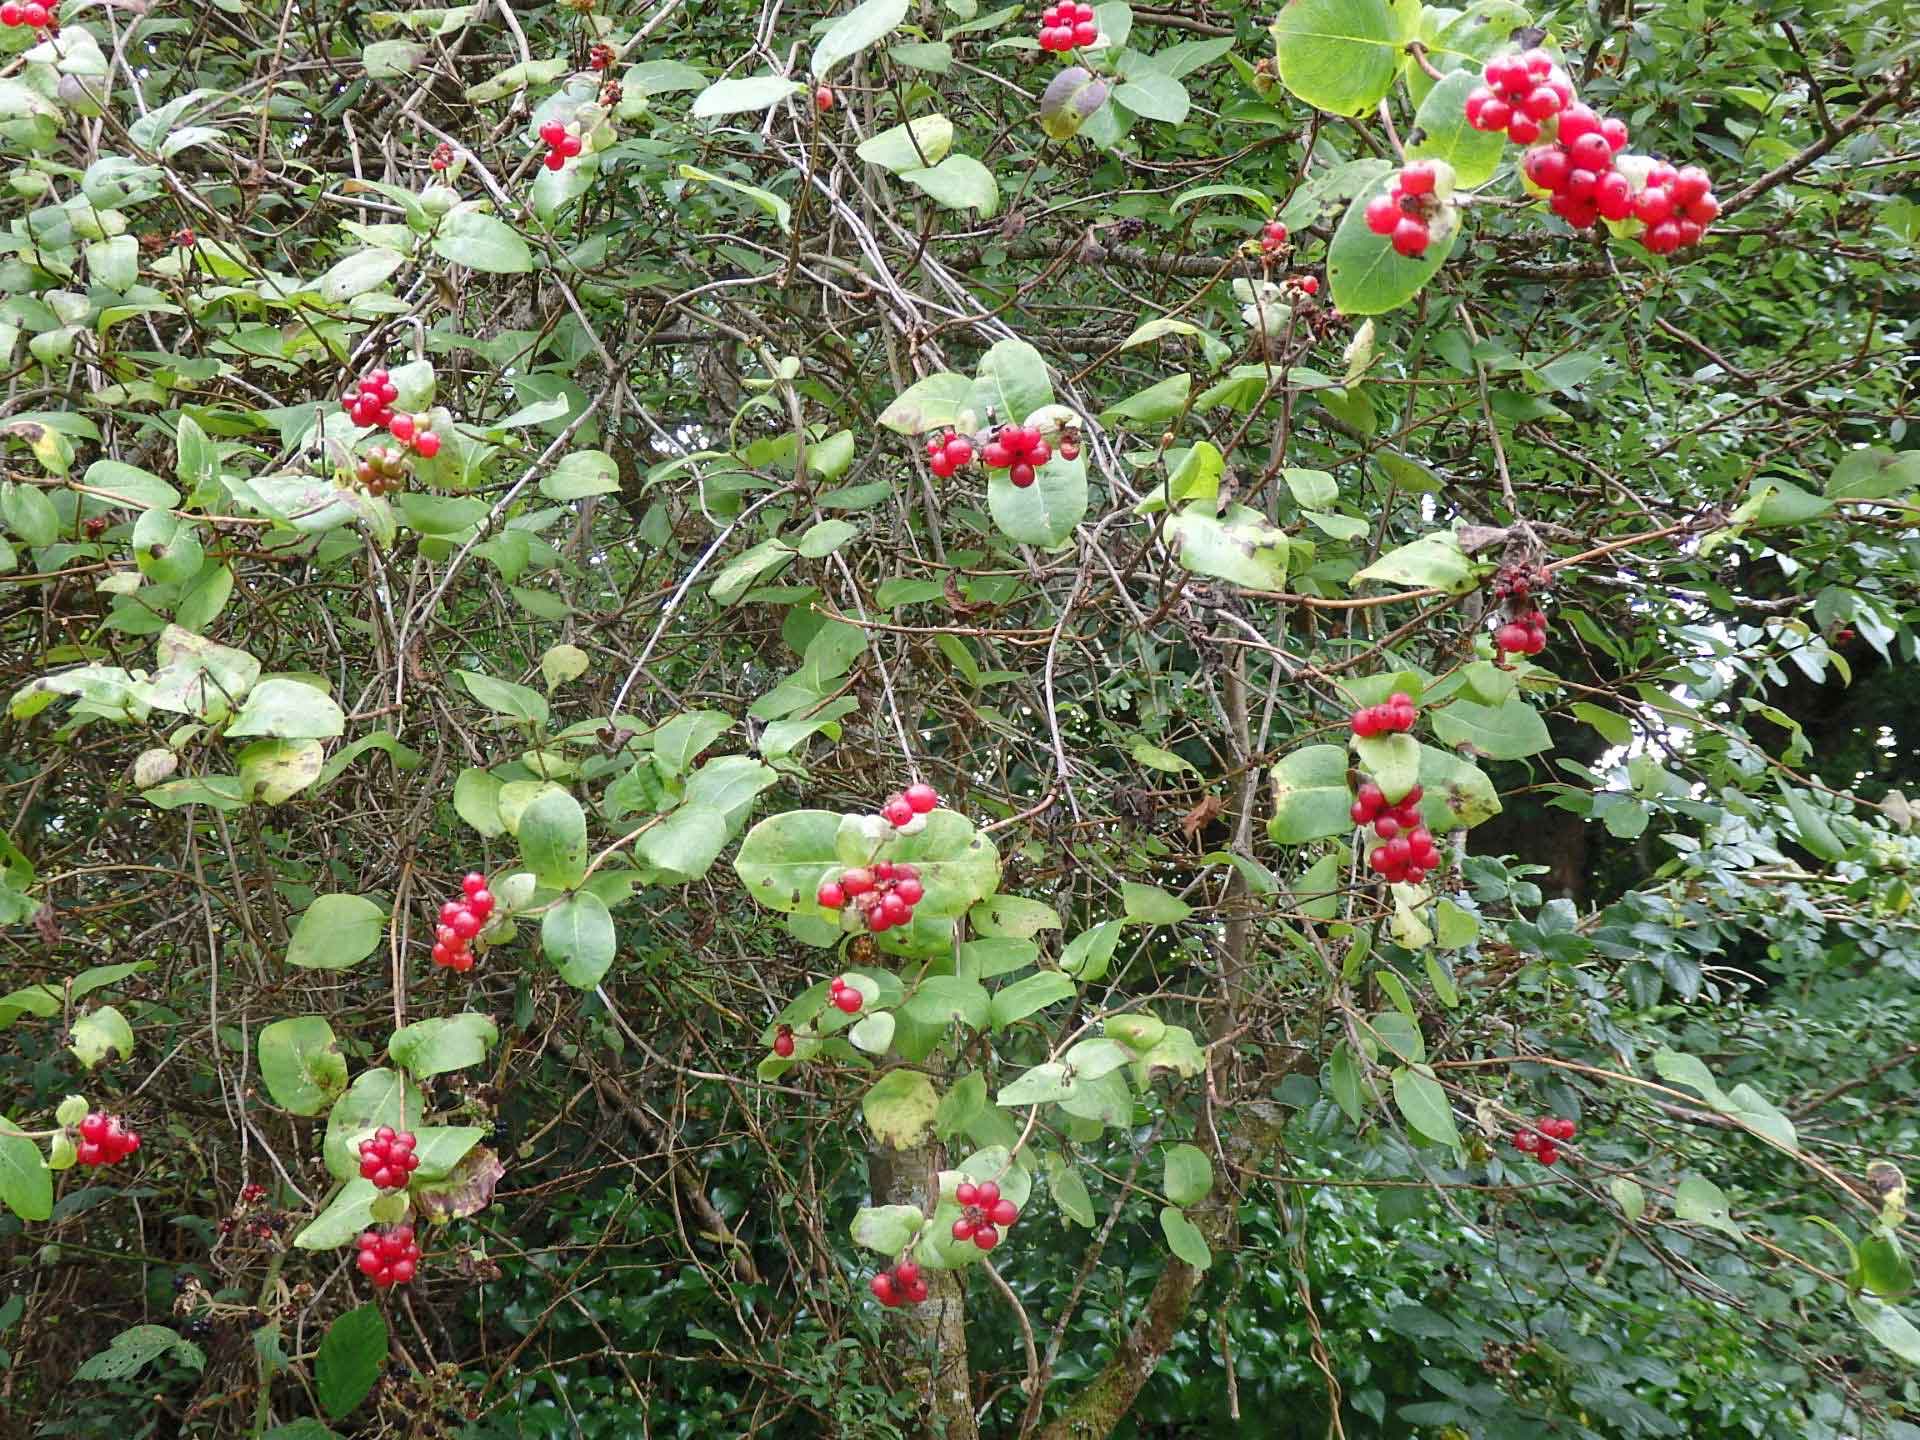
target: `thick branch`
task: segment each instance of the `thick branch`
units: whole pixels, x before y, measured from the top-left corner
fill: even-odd
[[[1823,157],[1843,141],[1866,125],[1876,113],[1897,101],[1902,109],[1906,108],[1913,72],[1909,64],[1903,62],[1887,86],[1867,101],[1845,121],[1832,128],[1819,140],[1727,198],[1720,211],[1723,216],[1734,213]]]

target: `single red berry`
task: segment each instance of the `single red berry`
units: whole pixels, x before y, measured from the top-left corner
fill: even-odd
[[[1399,834],[1400,826],[1397,818],[1391,815],[1382,815],[1374,823],[1375,833],[1381,840],[1391,840]]]
[[[1711,178],[1703,168],[1689,165],[1677,171],[1671,187],[1677,205],[1684,208],[1709,193],[1711,189]]]
[[[1397,223],[1390,240],[1396,253],[1408,258],[1417,258],[1425,253],[1430,243],[1430,234],[1428,226],[1417,218],[1406,216]]]
[[[1001,1193],[1000,1188],[996,1182],[990,1180],[979,1182],[977,1186],[977,1195],[978,1203],[983,1207],[990,1207],[1000,1199]]]
[[[543,164],[551,171],[558,171],[564,168],[566,157],[559,149],[549,150],[543,159]]]
[[[561,140],[558,147],[563,154],[569,158],[577,156],[583,152],[583,139],[578,135],[567,133]]]
[[[1319,282],[1316,276],[1308,275],[1299,278],[1297,284],[1301,292],[1309,296],[1316,295],[1319,288]]]
[[[899,1304],[899,1297],[896,1293],[893,1278],[888,1274],[883,1272],[874,1275],[870,1281],[870,1288],[874,1296],[884,1305],[891,1307]]]
[[[842,908],[846,900],[845,891],[840,884],[829,881],[819,885],[816,896],[817,903],[821,908],[836,910]]]
[[[1529,145],[1538,140],[1542,131],[1542,123],[1516,111],[1511,118],[1507,127],[1507,134],[1510,141],[1520,145]]]
[[[1601,177],[1595,193],[1595,203],[1603,218],[1613,221],[1623,220],[1631,214],[1633,203],[1633,196],[1630,184],[1625,176],[1616,171],[1610,171]]]
[[[33,0],[22,7],[22,21],[27,27],[37,29],[45,27],[49,21],[49,13],[45,5]]]
[[[79,1131],[84,1139],[98,1143],[105,1135],[108,1128],[108,1117],[100,1112],[89,1112],[79,1124]]]
[[[896,1283],[910,1287],[921,1278],[920,1267],[914,1262],[910,1260],[903,1260],[896,1265],[893,1272]]]
[[[402,412],[396,414],[388,424],[388,431],[396,439],[404,443],[411,441],[417,431],[413,415]]]
[[[963,1215],[952,1224],[952,1236],[955,1241],[965,1242],[974,1238],[976,1231],[976,1223]]]
[[[962,437],[952,437],[946,443],[943,450],[944,457],[949,464],[957,468],[969,464],[973,457],[973,449],[970,441]]]
[[[1552,87],[1542,84],[1529,91],[1520,104],[1520,108],[1526,116],[1536,121],[1546,120],[1559,113],[1562,107],[1560,96]]]
[[[451,923],[451,927],[460,939],[469,940],[477,936],[482,928],[482,921],[469,910],[463,908]]]
[[[1434,190],[1437,180],[1437,173],[1433,163],[1425,161],[1416,161],[1405,166],[1400,173],[1400,184],[1404,194],[1414,196],[1426,195]]]
[[[981,1251],[988,1251],[996,1247],[1001,1238],[997,1229],[992,1224],[979,1226],[973,1233],[973,1242]]]
[[[913,903],[896,891],[883,897],[876,910],[886,918],[890,925],[902,925],[910,922]]]
[[[496,903],[495,898],[490,891],[483,889],[470,895],[467,902],[469,912],[482,922],[486,921],[494,911]]]
[[[1601,121],[1597,113],[1590,106],[1576,102],[1565,107],[1559,115],[1557,135],[1561,144],[1570,147],[1583,136],[1599,133]]]
[[[461,883],[463,892],[470,897],[479,891],[487,888],[487,878],[479,872],[469,872],[463,878]]]
[[[897,882],[892,895],[909,908],[919,903],[924,896],[924,888],[918,879],[904,879]]]
[[[824,113],[831,110],[835,103],[835,94],[829,86],[821,85],[814,91],[814,99],[817,110]]]
[[[1072,31],[1072,41],[1075,46],[1089,46],[1095,43],[1099,37],[1098,25],[1090,20],[1076,22]]]
[[[422,458],[431,459],[438,454],[442,445],[441,437],[434,430],[426,430],[418,433],[414,441],[414,449]]]
[[[0,6],[0,23],[8,27],[14,27],[20,25],[24,19],[22,6],[10,0]]]
[[[1496,634],[1496,646],[1500,651],[1508,653],[1522,653],[1526,650],[1529,639],[1529,632],[1526,627],[1517,624],[1509,623],[1500,627]]]
[[[846,871],[841,875],[839,883],[847,896],[858,897],[873,890],[875,882],[872,873],[864,867],[856,867]]]
[[[1540,1141],[1539,1136],[1532,1131],[1524,1128],[1516,1131],[1511,1139],[1511,1144],[1517,1149],[1523,1152],[1530,1152],[1538,1148]]]
[[[1626,123],[1615,117],[1607,117],[1602,119],[1600,126],[1600,133],[1607,141],[1611,149],[1616,152],[1625,148],[1629,138],[1629,131]]]
[[[1602,134],[1596,130],[1584,133],[1566,144],[1571,163],[1577,168],[1589,169],[1597,173],[1609,170],[1612,162],[1613,149]]]
[[[775,1054],[782,1058],[790,1058],[795,1052],[795,1039],[788,1027],[782,1026],[774,1039],[772,1047]]]
[[[956,1202],[963,1206],[972,1206],[978,1203],[978,1188],[973,1182],[962,1181],[956,1186],[955,1195]]]
[[[1556,1164],[1559,1158],[1559,1152],[1556,1146],[1549,1141],[1543,1141],[1535,1153],[1537,1158],[1542,1165],[1551,1167]]]
[[[1674,205],[1672,194],[1668,188],[1648,186],[1634,198],[1633,217],[1650,226],[1667,219],[1673,213]]]
[[[996,1226],[1003,1228],[1012,1226],[1018,1218],[1018,1210],[1010,1200],[1003,1198],[994,1203],[989,1212],[989,1217]]]
[[[1017,488],[1028,488],[1035,482],[1035,466],[1023,460],[1010,465],[1009,480]]]
[[[1523,162],[1526,174],[1540,188],[1553,192],[1561,190],[1565,185],[1570,166],[1565,153],[1557,146],[1539,146],[1527,152]]]
[[[939,801],[937,793],[932,786],[924,783],[914,783],[901,793],[915,814],[926,814],[937,808]]]

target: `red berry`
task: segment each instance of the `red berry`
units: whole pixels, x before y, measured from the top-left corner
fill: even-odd
[[[1611,166],[1613,151],[1604,136],[1596,131],[1581,134],[1567,145],[1570,162],[1577,168],[1588,169],[1597,173],[1608,170]]]
[[[1580,138],[1589,134],[1598,134],[1600,127],[1600,118],[1592,108],[1582,103],[1574,103],[1565,107],[1560,114],[1558,122],[1558,138],[1561,144],[1570,147]]]
[[[1094,44],[1099,36],[1098,26],[1091,21],[1082,21],[1076,23],[1072,31],[1072,43],[1077,46],[1088,46]]]
[[[566,157],[561,151],[555,149],[548,152],[543,159],[544,166],[551,171],[557,171],[564,168]]]
[[[26,26],[37,29],[45,27],[49,20],[49,12],[46,6],[35,0],[22,6],[22,20]]]
[[[1687,204],[1685,208],[1685,219],[1704,228],[1715,220],[1720,212],[1720,204],[1716,197],[1709,193]]]
[[[952,1235],[954,1240],[964,1242],[974,1238],[976,1231],[976,1223],[963,1215],[952,1224]]]
[[[1538,140],[1542,131],[1541,122],[1519,113],[1515,113],[1510,120],[1507,129],[1508,138],[1515,144],[1529,145]]]
[[[963,1206],[972,1206],[979,1202],[978,1186],[971,1182],[963,1181],[956,1186],[955,1195],[956,1202]]]
[[[1317,294],[1319,283],[1317,277],[1309,274],[1300,278],[1297,283],[1302,293],[1311,296]],[[1063,445],[1062,454],[1069,459],[1074,458],[1072,454],[1068,454]]]
[[[1035,466],[1023,460],[1010,465],[1009,480],[1017,488],[1026,488],[1031,486],[1035,479]]]
[[[1528,177],[1540,188],[1550,191],[1558,191],[1564,187],[1570,165],[1564,152],[1558,146],[1540,146],[1528,152],[1523,163]]]
[[[1685,208],[1711,191],[1711,179],[1705,170],[1697,166],[1686,166],[1677,171],[1671,187],[1676,205]]]
[[[414,449],[423,458],[430,459],[438,455],[442,444],[441,438],[434,430],[424,430],[417,435],[414,442]]]
[[[1000,1199],[1001,1193],[1000,1188],[996,1182],[990,1180],[977,1183],[977,1195],[978,1203],[983,1207],[990,1207]]]
[[[821,85],[814,91],[814,100],[818,111],[823,112],[830,111],[835,105],[835,94],[829,86]]]
[[[950,478],[955,472],[957,468],[953,462],[947,459],[944,452],[932,458],[929,463],[929,467],[934,475],[938,478]]]
[[[916,783],[908,787],[903,794],[913,811],[919,814],[926,814],[937,808],[939,801],[937,793],[932,786],[924,783]]]
[[[970,441],[962,437],[953,437],[946,442],[943,453],[947,462],[957,468],[969,464],[974,453]]]
[[[1632,214],[1635,218],[1650,226],[1666,219],[1673,213],[1674,205],[1671,191],[1667,188],[1650,186],[1635,196]]]
[[[451,963],[454,952],[448,945],[437,943],[432,948],[431,957],[436,965],[446,966]]]
[[[538,133],[542,141],[550,147],[558,147],[566,135],[566,129],[563,123],[557,120],[550,120],[540,125]]]
[[[1543,1166],[1553,1166],[1558,1162],[1559,1152],[1556,1146],[1549,1141],[1543,1141],[1535,1153],[1536,1157]]]
[[[1397,200],[1387,195],[1380,195],[1369,202],[1364,213],[1365,223],[1374,234],[1390,235],[1403,217],[1403,213]]]
[[[988,1251],[996,1247],[1001,1238],[999,1233],[992,1224],[980,1226],[974,1230],[972,1238],[975,1245],[982,1251]]]
[[[1610,171],[1601,177],[1594,196],[1596,205],[1603,218],[1614,221],[1624,220],[1632,211],[1633,197],[1630,185],[1625,176],[1616,171]]]
[[[482,889],[470,895],[468,899],[468,910],[478,919],[483,922],[489,918],[495,909],[495,898],[490,891]]]
[[[1417,258],[1425,253],[1430,243],[1429,227],[1423,222],[1411,216],[1405,216],[1396,225],[1391,238],[1393,249],[1404,257]]]
[[[1494,97],[1487,100],[1479,109],[1475,128],[1488,132],[1506,130],[1513,116],[1512,107],[1504,100]]]
[[[1398,819],[1391,815],[1383,815],[1374,822],[1375,833],[1381,840],[1390,840],[1396,837],[1400,831],[1400,825]]]
[[[487,878],[479,872],[469,872],[462,878],[462,889],[465,894],[470,897],[476,893],[487,888]]]
[[[104,1137],[108,1128],[108,1118],[100,1112],[89,1112],[79,1124],[79,1131],[83,1138],[96,1143]]]
[[[910,804],[902,797],[897,795],[889,798],[880,812],[888,822],[898,828],[911,823],[915,813]]]
[[[1530,1152],[1538,1148],[1540,1141],[1539,1136],[1532,1131],[1523,1128],[1515,1132],[1511,1140],[1512,1145],[1517,1149],[1523,1152]]]
[[[903,1260],[894,1267],[894,1277],[897,1284],[905,1285],[910,1287],[921,1278],[920,1267],[914,1262],[910,1260]]]
[[[791,1033],[784,1029],[774,1037],[772,1048],[775,1054],[782,1058],[789,1058],[795,1053],[795,1040]]]
[[[469,940],[477,936],[482,928],[482,921],[469,910],[463,908],[451,923],[451,927],[460,939]]]
[[[1015,1223],[1018,1217],[1018,1208],[1009,1200],[1002,1198],[995,1202],[989,1212],[989,1217],[996,1226],[1003,1228],[1009,1227]]]
[[[924,896],[924,888],[918,879],[905,879],[897,882],[892,895],[909,908],[919,903]]]
[[[870,1288],[874,1296],[884,1305],[891,1307],[899,1304],[899,1298],[896,1294],[893,1279],[889,1274],[882,1272],[873,1276],[870,1282]]]
[[[842,908],[846,900],[845,891],[840,884],[829,881],[819,885],[816,896],[817,903],[821,908],[836,910]]]
[[[1508,653],[1523,653],[1527,647],[1530,632],[1526,627],[1510,622],[1500,627],[1496,634],[1496,646],[1500,651]]]
[[[9,27],[14,27],[20,25],[24,18],[21,6],[12,0],[6,0],[5,4],[0,4],[0,24]]]
[[[1520,108],[1526,116],[1536,121],[1548,119],[1560,112],[1562,104],[1559,94],[1549,86],[1542,84],[1535,87],[1521,101]]]
[[[1703,237],[1704,227],[1688,218],[1676,221],[1677,248],[1687,248],[1698,244]]]
[[[897,891],[883,897],[876,909],[880,913],[884,915],[890,925],[901,925],[910,922],[914,902],[908,900]]]
[[[1434,190],[1437,178],[1436,170],[1431,162],[1419,161],[1406,165],[1400,172],[1399,179],[1403,194],[1414,196],[1429,194]]]

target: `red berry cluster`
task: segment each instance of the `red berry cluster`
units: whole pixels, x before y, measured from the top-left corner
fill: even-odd
[[[1551,589],[1552,573],[1543,565],[1516,563],[1503,566],[1497,573],[1491,586],[1494,597],[1505,602],[1508,617],[1495,632],[1495,645],[1501,653],[1537,655],[1544,650],[1546,642],[1546,619],[1530,598],[1535,592]]]
[[[1483,84],[1471,91],[1464,105],[1469,125],[1486,132],[1505,131],[1514,142],[1531,146],[1522,161],[1522,171],[1532,186],[1549,197],[1549,208],[1575,228],[1587,228],[1602,220],[1640,222],[1639,242],[1652,253],[1665,254],[1697,244],[1720,210],[1706,170],[1623,155],[1630,135],[1626,123],[1576,100],[1571,82],[1546,51],[1537,48],[1489,60],[1483,72]]]
[[[1417,715],[1411,697],[1404,692],[1393,692],[1385,704],[1364,707],[1353,714],[1350,721],[1350,732],[1357,738],[1371,738],[1380,734],[1403,733],[1411,730]]]
[[[469,943],[484,927],[495,907],[495,899],[486,886],[486,878],[475,871],[462,878],[463,899],[445,901],[440,910],[432,956],[436,965],[463,973],[470,970],[475,962]]]
[[[1546,51],[1535,48],[1519,54],[1498,57],[1488,62],[1483,71],[1483,83],[1470,92],[1464,106],[1469,125],[1483,132],[1505,131],[1514,143],[1531,144],[1540,137],[1542,127],[1573,103],[1575,91],[1570,78]]]
[[[370,494],[377,496],[403,489],[408,472],[408,457],[404,451],[394,447],[374,445],[356,463],[355,476]]]
[[[869,867],[854,867],[821,884],[815,898],[823,909],[838,911],[851,902],[869,930],[876,933],[910,923],[913,910],[925,894],[915,866],[879,860]],[[843,1004],[838,997],[842,992],[837,987],[832,1002],[849,1014],[859,1008],[860,992],[846,987],[853,1004]]]
[[[931,786],[924,783],[916,783],[888,797],[881,808],[881,816],[898,829],[911,824],[916,816],[925,815],[937,808],[939,802],[937,793]]]
[[[138,1133],[126,1127],[119,1118],[100,1112],[89,1112],[79,1123],[78,1130],[80,1138],[76,1146],[76,1159],[80,1165],[95,1167],[113,1164],[136,1152],[141,1142]]]
[[[882,1305],[891,1308],[924,1302],[928,1297],[928,1288],[918,1265],[910,1260],[902,1260],[889,1269],[873,1276],[870,1282],[871,1292]]]
[[[57,26],[56,6],[36,0],[28,0],[24,4],[8,0],[0,5],[0,24],[8,27],[25,26],[35,29]]]
[[[930,437],[925,446],[930,468],[937,478],[948,478],[973,460],[974,450],[970,439],[950,430]]]
[[[1369,781],[1361,784],[1349,812],[1355,825],[1372,825],[1379,842],[1369,854],[1369,867],[1392,883],[1417,883],[1430,871],[1439,867],[1440,857],[1433,837],[1422,821],[1419,808],[1424,792],[1417,784],[1395,805],[1389,805],[1379,785]]]
[[[1288,243],[1289,235],[1288,227],[1276,219],[1269,221],[1263,226],[1260,237],[1261,248],[1264,254],[1271,256],[1285,249]]]
[[[615,53],[610,45],[603,43],[597,43],[589,50],[589,67],[596,71],[605,71],[614,63]]]
[[[1048,51],[1063,52],[1094,44],[1100,36],[1093,6],[1081,3],[1067,3],[1063,2],[1049,6],[1043,11],[1042,24],[1037,37],[1041,48]]]
[[[1034,484],[1037,470],[1051,459],[1051,449],[1038,428],[1033,426],[1006,425],[1000,427],[982,450],[983,461],[990,469],[1008,469],[1011,483],[1020,489]]]
[[[795,1053],[796,1045],[791,1025],[781,1024],[778,1028],[772,1044],[773,1053],[780,1058],[789,1058]]]
[[[583,144],[581,137],[558,120],[550,120],[541,125],[538,135],[548,149],[543,159],[544,166],[551,171],[557,171],[563,168],[567,159],[578,156],[582,152]]]
[[[377,1289],[410,1282],[422,1255],[411,1224],[401,1224],[383,1229],[370,1227],[359,1236],[357,1266],[369,1278]]]
[[[969,1240],[979,1249],[985,1251],[995,1248],[1002,1237],[1001,1232],[1011,1227],[1018,1220],[1019,1210],[1010,1200],[1002,1198],[998,1185],[992,1181],[962,1182],[956,1188],[955,1199],[964,1208],[961,1217],[954,1222],[951,1233],[956,1241],[965,1242]]]
[[[1409,258],[1417,258],[1425,253],[1432,239],[1432,222],[1444,197],[1436,192],[1442,174],[1436,161],[1415,161],[1403,167],[1394,180],[1388,193],[1371,200],[1364,211],[1365,222],[1372,233],[1389,237],[1395,252]]]
[[[436,171],[443,171],[450,167],[453,157],[452,146],[447,142],[440,142],[436,147],[429,161],[430,168]]]
[[[269,1192],[265,1185],[256,1182],[250,1183],[243,1187],[240,1198],[242,1204],[249,1205],[257,1204],[265,1199]]]
[[[1510,1142],[1518,1151],[1533,1155],[1543,1166],[1551,1166],[1557,1163],[1559,1151],[1554,1142],[1571,1140],[1577,1131],[1574,1122],[1564,1119],[1549,1118],[1538,1121],[1533,1127],[1516,1130]]]
[[[864,1002],[863,996],[859,989],[848,982],[846,976],[840,975],[833,979],[830,986],[829,1003],[844,1013],[853,1014],[860,1010]]]
[[[341,406],[357,426],[366,427],[370,426],[383,427],[395,418],[393,404],[398,398],[398,387],[393,383],[389,370],[377,367],[361,379],[355,388],[342,398]]]
[[[359,1145],[360,1175],[382,1190],[400,1190],[406,1188],[412,1173],[419,1166],[419,1156],[415,1153],[416,1137],[410,1132],[396,1132],[391,1126],[383,1126]]]

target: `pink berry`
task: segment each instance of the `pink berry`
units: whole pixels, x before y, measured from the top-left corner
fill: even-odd
[[[1072,41],[1075,46],[1090,46],[1097,41],[1099,34],[1098,26],[1089,20],[1075,23],[1072,32]]]
[[[822,883],[818,889],[816,897],[817,903],[821,908],[838,910],[844,906],[846,898],[844,890],[840,884],[829,881]]]
[[[928,814],[937,807],[939,802],[937,793],[932,786],[924,783],[917,783],[908,787],[902,794],[914,812],[918,814]]]
[[[847,896],[857,897],[874,890],[874,878],[871,872],[862,866],[847,870],[841,875],[839,884]]]
[[[434,458],[439,452],[442,444],[441,438],[434,430],[427,430],[417,434],[414,443],[414,449],[422,457],[428,459]]]
[[[886,820],[897,828],[907,825],[913,820],[915,813],[908,801],[904,797],[894,796],[889,799],[882,808],[881,813]]]

